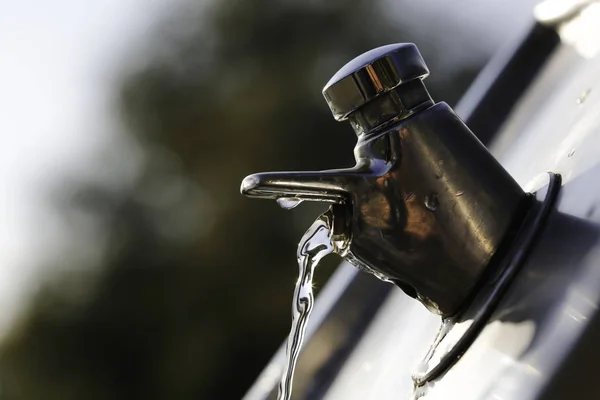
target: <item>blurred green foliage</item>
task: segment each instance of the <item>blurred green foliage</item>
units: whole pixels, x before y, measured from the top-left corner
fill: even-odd
[[[335,168],[352,165],[354,136],[349,125],[334,122],[319,91],[328,78],[349,59],[370,48],[393,42],[416,41],[433,71],[444,69],[444,79],[429,87],[436,98],[456,101],[478,66],[465,70],[450,70],[436,63],[435,48],[402,31],[401,15],[386,16],[375,2],[366,0],[293,2],[284,0],[222,0],[197,9],[186,8],[186,16],[170,16],[148,40],[154,44],[148,59],[124,79],[119,101],[124,121],[144,151],[144,166],[138,179],[125,190],[109,191],[91,184],[78,189],[74,198],[79,209],[101,216],[108,228],[109,245],[101,266],[87,277],[62,277],[43,287],[23,319],[0,347],[0,389],[5,399],[239,399],[284,339],[289,327],[291,294],[297,271],[294,254],[297,241],[319,211],[317,206],[289,213],[278,208],[275,203],[245,199],[238,192],[242,177],[256,171]],[[72,296],[66,288],[86,281],[85,296]],[[327,275],[335,265],[335,260],[320,268]],[[50,263],[69,265],[68,257]]]

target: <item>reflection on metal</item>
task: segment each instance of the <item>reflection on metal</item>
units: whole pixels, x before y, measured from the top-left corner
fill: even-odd
[[[427,75],[427,70],[415,46],[411,44],[396,44],[382,47],[363,54],[343,67],[326,86],[323,92],[336,119],[349,119],[358,136],[355,152],[356,164],[353,168],[311,172],[280,172],[253,174],[243,181],[241,190],[246,196],[273,199],[280,198],[332,202],[336,204],[334,234],[351,240],[350,248],[344,255],[352,263],[384,280],[394,282],[408,294],[419,299],[428,309],[445,317],[455,314],[472,295],[489,265],[497,266],[502,255],[495,256],[504,240],[512,235],[522,220],[528,200],[524,192],[450,108],[444,103],[434,104],[421,80]]]
[[[563,23],[558,30],[562,41],[571,45],[576,49],[581,56],[587,59],[592,59],[597,55],[600,50],[600,42],[598,38],[600,34],[600,3],[593,3],[581,9],[577,16]]]
[[[534,14],[537,20],[542,24],[557,30],[562,41],[572,46],[576,49],[581,56],[587,59],[591,59],[595,57],[600,50],[600,44],[597,39],[600,32],[600,3],[596,0],[546,0],[537,5],[534,10]]]
[[[538,4],[534,9],[534,17],[540,22],[546,25],[555,26],[571,19],[577,15],[583,8],[595,2],[595,0],[545,0]]]
[[[518,107],[519,99],[527,89],[551,56],[560,42],[560,38],[554,27],[549,27],[537,22],[529,26],[526,32],[517,37],[498,52],[480,73],[455,108],[456,112],[465,120],[466,124],[486,146],[493,142],[494,138],[514,108]]]
[[[531,247],[543,226],[546,219],[553,208],[561,186],[561,180],[560,175],[550,173],[541,176],[548,183],[541,188],[536,182],[532,184],[536,186],[536,205],[532,208],[514,242],[514,246],[509,252],[504,267],[480,290],[472,303],[457,316],[444,320],[439,333],[432,347],[419,367],[413,374],[414,386],[421,386],[440,377],[451,366],[458,361],[483,328],[524,261]]]
[[[422,58],[417,48],[414,44],[403,43],[384,46],[369,51],[357,57],[348,63],[337,72],[324,87],[323,94],[336,120],[345,120],[350,114],[381,95],[392,90],[401,84],[412,81],[419,82],[429,75],[429,71]],[[430,100],[426,94],[425,101]]]

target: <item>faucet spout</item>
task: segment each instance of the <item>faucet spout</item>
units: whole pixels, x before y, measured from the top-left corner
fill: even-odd
[[[345,203],[349,196],[349,186],[357,172],[353,169],[337,169],[333,170],[298,172],[274,172],[258,173],[247,176],[242,182],[240,190],[242,194],[250,197],[268,199],[291,198],[302,200],[336,203]]]

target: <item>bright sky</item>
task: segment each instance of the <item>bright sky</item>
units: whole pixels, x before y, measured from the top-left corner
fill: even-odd
[[[111,117],[110,103],[113,87],[110,83],[111,72],[117,69],[126,52],[148,29],[151,22],[164,11],[164,5],[170,1],[124,0],[82,1],[78,0],[33,1],[0,0],[0,162],[0,308],[4,313],[12,307],[34,267],[49,252],[56,249],[65,238],[58,219],[51,211],[48,197],[53,194],[52,189],[65,176],[76,177],[109,173],[110,167],[97,156],[99,150],[114,144],[118,126]],[[8,315],[4,314],[0,316],[0,331]]]
[[[66,239],[60,221],[51,212],[48,196],[53,194],[52,189],[64,176],[112,175],[119,156],[117,142],[119,126],[111,116],[112,74],[131,58],[130,50],[143,39],[151,24],[169,8],[178,5],[178,0],[106,0],[92,1],[70,0],[39,1],[25,0],[0,0],[0,154],[0,308],[4,314],[0,316],[0,331],[7,324],[13,309],[40,261],[51,252],[55,252]],[[506,4],[513,3],[528,10],[528,1],[487,0],[420,0],[409,2],[394,2],[401,13],[407,3],[419,22],[421,30],[433,23],[449,24],[450,33],[455,28],[472,25],[473,35],[485,38],[479,45],[495,48],[509,28],[507,15],[528,15]],[[100,150],[112,147],[113,159],[99,154]]]

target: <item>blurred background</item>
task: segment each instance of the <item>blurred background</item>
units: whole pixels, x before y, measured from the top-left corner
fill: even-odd
[[[489,57],[527,25],[533,1],[422,0],[418,1],[360,0],[204,0],[7,1],[1,0],[0,23],[0,211],[0,397],[8,399],[240,399],[285,338],[290,326],[291,297],[297,274],[296,243],[323,207],[305,204],[289,213],[273,202],[245,199],[238,192],[243,176],[258,171],[319,169],[352,166],[355,135],[347,124],[334,122],[320,92],[322,87],[345,62],[374,47],[395,42],[416,42],[432,72],[426,83],[434,98],[454,105]],[[323,286],[339,261],[332,257],[316,272],[317,289]]]

